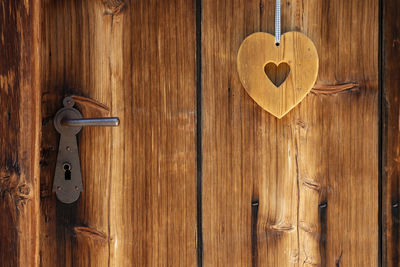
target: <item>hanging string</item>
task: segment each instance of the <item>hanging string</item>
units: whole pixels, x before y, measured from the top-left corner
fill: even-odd
[[[277,46],[279,46],[281,37],[281,2],[280,0],[276,0],[275,20],[275,41]]]

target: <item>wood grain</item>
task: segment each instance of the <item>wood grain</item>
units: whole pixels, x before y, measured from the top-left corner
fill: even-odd
[[[38,262],[39,238],[39,154],[40,114],[40,93],[39,68],[40,60],[38,52],[39,46],[39,20],[40,13],[38,1],[10,1],[6,0],[0,2],[0,265],[5,267],[26,266],[36,266]]]
[[[196,77],[195,2],[182,0],[168,1],[80,1],[76,0],[14,1],[3,0],[0,4],[0,86],[1,125],[0,146],[0,250],[1,266],[194,266],[198,260],[208,266],[378,266],[378,124],[378,0],[286,1],[282,10],[283,31],[298,30],[308,35],[315,42],[320,58],[319,78],[311,94],[285,118],[277,120],[258,107],[241,86],[236,69],[236,54],[242,40],[255,31],[273,31],[274,1],[198,0],[202,10],[201,39],[201,77]],[[397,2],[384,2],[383,107],[383,177],[382,184],[383,266],[397,266],[399,261],[398,236],[399,206],[398,151],[398,41]],[[58,203],[51,191],[59,138],[52,124],[52,117],[61,106],[64,95],[74,95],[84,116],[119,116],[122,124],[116,129],[98,128],[84,129],[79,137],[84,189],[80,200],[71,206]],[[203,163],[199,168],[201,177],[202,229],[196,227],[196,79],[201,78],[202,104],[199,108]],[[203,247],[196,248],[196,236],[204,239]],[[40,123],[43,127],[41,146],[39,139]],[[40,195],[39,190],[39,155],[40,159]]]
[[[383,258],[382,266],[386,266],[390,267],[399,266],[400,260],[400,249],[399,245],[400,239],[400,170],[399,166],[400,154],[400,127],[399,123],[400,113],[400,81],[399,77],[400,61],[400,23],[397,10],[400,8],[400,1],[390,0],[388,1],[383,1],[382,44],[383,53],[382,56],[382,153],[382,216],[382,260]]]
[[[42,99],[43,128],[41,182],[42,191],[41,242],[41,266],[192,266],[196,264],[196,169],[195,126],[196,122],[195,99],[195,11],[194,2],[181,0],[173,1],[53,1],[47,0],[42,3],[44,15],[42,23],[42,77],[44,92]],[[116,129],[98,128],[83,129],[79,139],[81,164],[84,190],[79,201],[74,205],[64,205],[57,203],[51,189],[57,152],[58,136],[52,127],[52,117],[61,105],[62,96],[72,94],[88,98],[75,97],[84,116],[118,116],[122,124]]]
[[[204,266],[376,266],[378,262],[378,70],[378,0],[300,1],[285,1],[282,10],[283,32],[298,30],[309,36],[316,46],[320,57],[320,67],[318,83],[329,89],[341,84],[359,84],[359,90],[340,90],[341,94],[310,94],[283,119],[277,120],[260,108],[244,91],[236,71],[236,53],[243,39],[253,32],[262,31],[273,33],[274,19],[274,1],[215,1],[203,0],[202,36],[203,132],[203,197]]]

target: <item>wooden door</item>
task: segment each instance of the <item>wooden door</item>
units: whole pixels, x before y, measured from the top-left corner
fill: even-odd
[[[399,99],[400,23],[396,16],[400,5],[397,0],[282,1],[282,31],[300,31],[310,37],[316,45],[320,61],[318,80],[311,93],[280,121],[264,111],[250,98],[241,85],[236,68],[237,51],[244,38],[255,31],[273,32],[275,1],[203,0],[192,1],[68,0],[2,0],[0,4],[0,102],[1,106],[0,159],[0,266],[400,266],[399,233],[400,210],[399,169]],[[118,128],[85,128],[78,136],[84,190],[76,203],[68,205],[57,201],[52,189],[59,137],[53,126],[53,119],[65,96],[74,96],[77,106],[85,117],[118,116],[122,122]]]

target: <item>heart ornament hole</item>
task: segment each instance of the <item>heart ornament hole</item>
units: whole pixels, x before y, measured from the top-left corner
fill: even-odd
[[[274,62],[268,62],[264,67],[264,71],[267,76],[272,83],[278,88],[287,78],[290,72],[290,67],[287,63],[283,62],[279,63],[278,65]]]

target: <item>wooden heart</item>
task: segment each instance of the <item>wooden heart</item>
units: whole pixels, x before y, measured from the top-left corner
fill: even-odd
[[[317,51],[313,43],[308,37],[301,33],[297,32],[290,32],[286,33],[281,36],[281,42],[278,47],[275,43],[275,37],[267,33],[259,32],[250,35],[243,41],[238,51],[237,64],[239,77],[244,87],[253,100],[265,110],[277,117],[281,118],[299,103],[311,90],[317,78],[318,72],[318,56]],[[290,67],[286,77],[284,77],[284,68],[280,69],[278,67],[285,63]],[[273,65],[277,67],[274,74]],[[270,71],[271,76],[269,78],[268,71]]]

